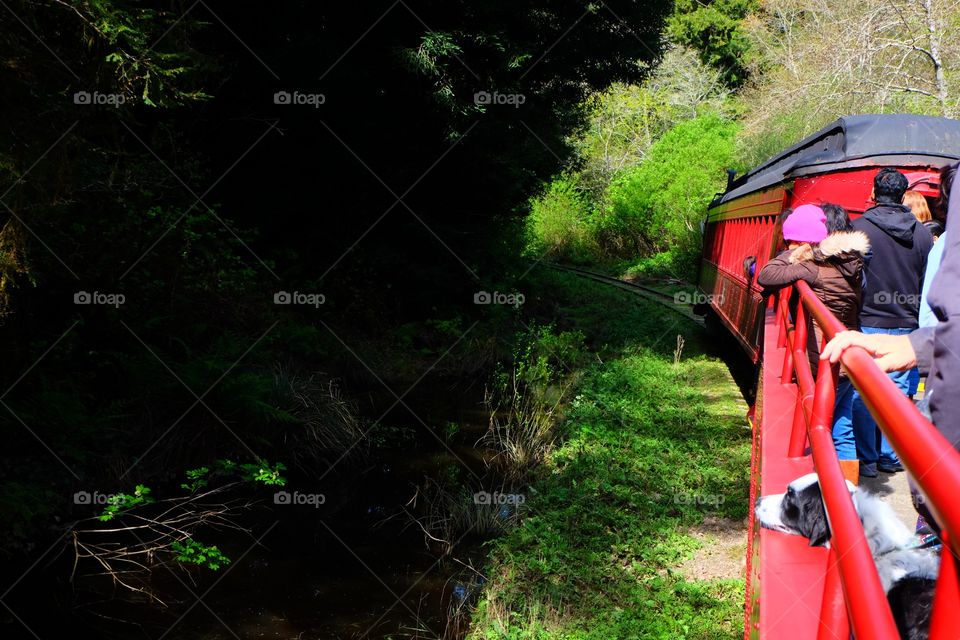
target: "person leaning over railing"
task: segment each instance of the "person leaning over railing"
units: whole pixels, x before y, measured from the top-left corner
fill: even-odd
[[[949,191],[947,230],[937,244],[944,244],[942,262],[933,279],[929,294],[929,303],[938,321],[937,325],[922,327],[906,335],[863,334],[857,331],[841,331],[826,346],[820,357],[833,363],[838,362],[844,351],[851,346],[863,347],[870,354],[881,369],[888,372],[908,370],[914,366],[927,373],[926,392],[932,423],[960,452],[960,286],[960,214],[960,189],[953,188],[956,180],[955,175],[947,187]],[[939,528],[911,478],[911,490],[917,510],[933,527]],[[924,470],[924,473],[936,473],[936,468]]]
[[[858,231],[839,230],[828,234],[828,217],[835,229],[846,229],[846,211],[835,205],[816,206],[807,204],[796,208],[783,222],[783,233],[788,249],[769,261],[757,275],[757,282],[770,292],[802,280],[808,283],[813,291],[831,312],[848,328],[858,328],[861,303],[864,255],[870,250],[867,235]],[[846,477],[856,483],[859,469],[852,419],[853,388],[846,375],[842,375],[837,386],[832,430],[834,443]],[[808,351],[812,374],[816,374],[822,335],[820,327],[812,322],[812,330],[808,330]],[[824,210],[831,212],[829,218]]]

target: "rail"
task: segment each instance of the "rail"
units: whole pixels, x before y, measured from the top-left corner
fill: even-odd
[[[693,305],[679,301],[677,295],[665,293],[656,289],[620,279],[594,271],[578,267],[543,261],[534,263],[534,265],[570,273],[588,279],[615,287],[629,292],[666,307],[671,311],[684,317],[701,326],[705,325],[703,317],[694,314],[692,310]]]
[[[809,317],[820,326],[825,342],[845,328],[803,281],[781,291],[777,301],[778,346],[787,349],[780,382],[787,385],[796,379],[798,391],[788,455],[795,458],[804,455],[808,441],[831,525],[832,539],[817,639],[849,637],[851,629],[858,640],[899,638],[864,532],[843,477],[832,438],[832,418],[839,365],[820,360],[815,382],[807,355]],[[864,349],[852,346],[840,358],[848,376],[910,474],[922,490],[945,534],[940,573],[936,586],[929,636],[930,640],[960,639],[960,586],[954,554],[960,551],[960,502],[955,498],[960,487],[960,455],[877,365]],[[791,322],[788,301],[794,288],[799,295],[795,324]]]

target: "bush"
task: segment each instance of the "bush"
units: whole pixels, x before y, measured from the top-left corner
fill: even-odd
[[[725,170],[734,161],[735,141],[738,125],[712,113],[678,124],[652,146],[648,158],[641,164],[624,172],[613,181],[607,191],[603,217],[599,223],[607,247],[615,251],[616,243],[629,250],[637,247],[640,253],[671,252],[676,263],[689,266],[695,263],[700,246],[700,224],[712,199],[725,185]]]
[[[586,199],[578,188],[575,178],[565,175],[554,179],[541,195],[531,200],[531,210],[527,220],[527,246],[535,255],[570,260],[583,260],[595,254],[595,246],[590,229],[588,207]]]

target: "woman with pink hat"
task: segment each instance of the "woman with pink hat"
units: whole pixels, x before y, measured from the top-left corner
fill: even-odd
[[[806,282],[825,305],[848,329],[858,329],[862,297],[862,281],[865,255],[869,252],[869,240],[862,231],[836,231],[828,234],[826,213],[820,206],[805,203],[788,214],[782,224],[783,236],[788,248],[762,268],[757,277],[758,283],[770,292],[802,280]],[[852,422],[853,387],[842,371],[836,394],[833,427],[834,443],[846,477],[856,484],[859,474],[859,466]],[[822,336],[819,326],[810,321],[808,351],[812,373],[816,375]]]

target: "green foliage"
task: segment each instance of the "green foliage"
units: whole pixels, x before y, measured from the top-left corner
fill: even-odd
[[[607,196],[609,203],[599,226],[609,236],[616,238],[639,238],[639,243],[655,252],[672,251],[689,274],[699,249],[700,222],[704,219],[707,206],[713,198],[725,185],[725,170],[733,162],[738,125],[716,115],[705,115],[678,125],[665,134],[651,149],[647,160],[632,170],[625,172],[610,185]]]
[[[530,382],[550,380],[560,376],[569,374],[574,368],[582,363],[585,357],[584,334],[579,330],[559,331],[551,324],[543,325],[533,322],[521,336],[516,361],[522,376]]]
[[[747,514],[750,437],[741,417],[745,408],[723,362],[702,355],[698,327],[684,323],[664,337],[665,320],[656,306],[620,292],[562,274],[549,274],[538,280],[541,293],[559,301],[561,322],[582,332],[587,344],[608,346],[593,348],[603,364],[580,363],[581,380],[562,427],[564,441],[550,454],[544,471],[533,484],[530,512],[517,527],[492,543],[494,558],[489,580],[474,616],[471,640],[491,639],[738,638],[742,636],[743,581],[730,579],[702,582],[687,578],[676,569],[700,544],[687,532],[707,515],[739,522]],[[677,332],[685,335],[688,346],[686,358],[675,366],[669,351]],[[711,497],[715,500],[686,500],[687,496]]]
[[[184,489],[194,494],[198,489],[208,486],[208,481],[209,467],[204,466],[196,469],[186,471],[185,474],[189,482],[179,485]]]
[[[576,261],[584,259],[594,253],[594,243],[591,233],[589,207],[574,178],[561,176],[550,183],[543,194],[531,200],[531,209],[527,221],[527,229],[528,247],[535,256],[545,256]]]
[[[109,521],[118,516],[134,508],[154,503],[155,499],[150,496],[151,488],[141,485],[137,485],[133,494],[127,494],[122,492],[111,495],[103,512],[99,517],[99,521]]]
[[[284,464],[279,462],[272,464],[265,461],[261,461],[257,464],[247,463],[240,465],[242,476],[245,480],[256,483],[261,483],[267,486],[281,486],[285,485],[286,481],[284,477],[280,475],[286,468]]]
[[[272,464],[265,460],[260,460],[255,463],[238,463],[231,460],[223,459],[216,462],[224,474],[238,474],[241,479],[254,484],[258,483],[268,486],[284,486],[287,480],[280,474],[287,469],[281,461]],[[189,470],[187,474],[189,479],[191,474]],[[205,472],[199,475],[204,476]]]
[[[570,139],[577,156],[571,170],[553,179],[539,197],[532,199],[527,224],[528,247],[534,255],[575,262],[602,262],[643,259],[662,252],[661,264],[669,262],[671,275],[691,277],[699,223],[709,199],[725,180],[724,170],[733,162],[732,147],[734,104],[719,72],[705,65],[690,48],[673,46],[642,85],[615,84],[591,97],[585,105],[589,117],[587,126]],[[670,183],[656,175],[667,171]]]
[[[87,28],[92,41],[97,40],[106,52],[103,58],[110,66],[120,91],[129,100],[138,100],[150,107],[169,106],[210,98],[196,83],[195,77],[200,69],[209,64],[196,50],[186,45],[188,36],[199,29],[203,24],[194,18],[179,16],[175,13],[148,7],[139,2],[118,2],[114,0],[89,0],[81,2],[75,0],[70,3]]]
[[[770,115],[762,125],[752,130],[746,128],[737,141],[737,158],[735,167],[741,174],[757,167],[814,132],[825,126],[835,119],[835,114],[812,112],[803,105],[782,105],[777,113]]]
[[[703,62],[721,71],[725,82],[734,87],[742,85],[748,78],[748,60],[752,53],[752,44],[744,28],[744,20],[750,12],[757,10],[761,6],[758,0],[676,0],[674,12],[668,22],[668,31],[672,40],[677,43],[695,49]]]
[[[490,427],[482,441],[496,453],[494,461],[503,476],[517,484],[543,462],[556,437],[556,425],[562,414],[562,405],[567,399],[567,394],[577,378],[576,367],[585,355],[583,334],[577,331],[555,332],[553,326],[534,323],[517,337],[517,346],[511,371],[499,370],[485,396],[485,403],[490,414]]]
[[[216,571],[222,566],[232,562],[214,545],[206,545],[192,538],[187,538],[182,541],[175,541],[171,543],[171,550],[176,554],[175,559],[179,562],[186,564],[193,564]]]
[[[593,95],[585,104],[588,114],[588,125],[572,139],[572,145],[577,155],[578,179],[588,193],[597,199],[616,174],[643,161],[652,145],[666,132],[679,123],[705,113],[727,114],[730,110],[729,93],[718,72],[703,64],[692,49],[673,45],[642,85],[614,83],[606,89]]]

